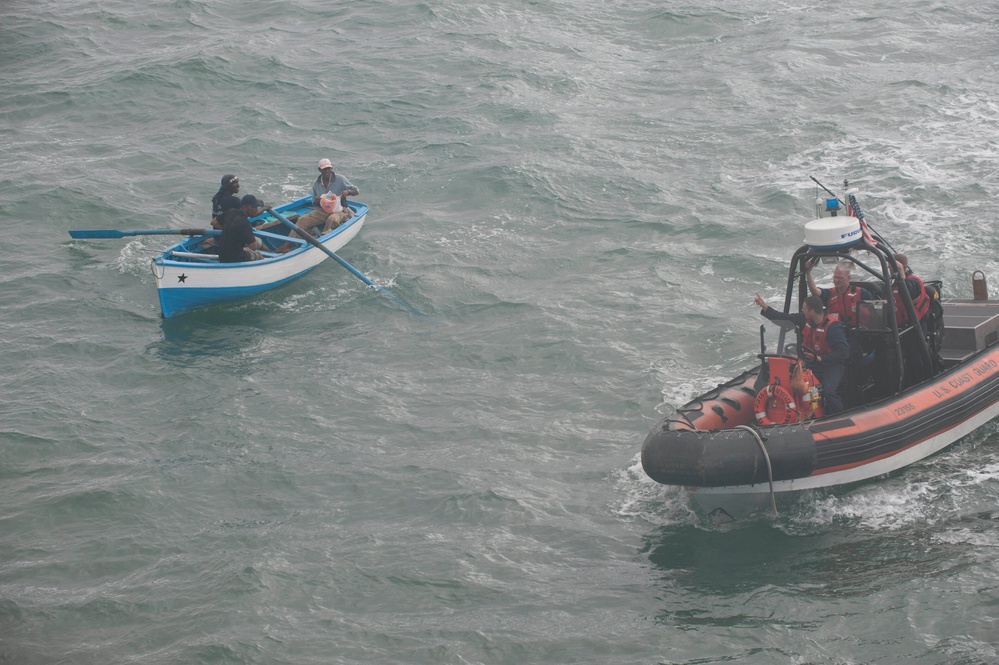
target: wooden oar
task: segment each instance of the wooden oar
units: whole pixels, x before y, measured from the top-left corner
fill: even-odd
[[[271,207],[264,208],[290,229],[296,232],[312,245],[332,258],[366,284],[376,289],[389,297],[406,310],[417,315],[426,316],[424,313],[400,299],[387,289],[376,284],[362,273],[325,246],[308,232],[303,230],[285,217],[271,208]]]
[[[148,235],[181,235],[188,236],[211,235],[218,235],[220,231],[209,228],[202,229],[152,229],[130,230],[113,230],[109,229],[99,230],[70,230],[69,233],[73,238],[80,239],[96,239],[121,238],[129,236]]]

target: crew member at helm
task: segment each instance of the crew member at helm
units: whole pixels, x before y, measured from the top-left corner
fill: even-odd
[[[850,285],[851,278],[852,262],[845,260],[839,262],[833,272],[833,289],[819,288],[816,283],[811,271],[817,258],[806,265],[806,275],[809,291],[812,295],[820,297],[829,314],[837,317],[840,322],[849,327],[857,327],[857,303],[861,300],[873,300],[874,296],[866,289],[862,287],[854,287]]]
[[[802,351],[808,368],[812,370],[822,387],[826,415],[831,415],[844,410],[843,401],[836,392],[845,372],[845,364],[850,352],[843,324],[825,313],[822,301],[819,296],[809,296],[803,301],[801,314],[785,314],[770,307],[758,293],[753,302],[761,308],[761,314],[770,320],[789,320],[799,329],[801,335]]]

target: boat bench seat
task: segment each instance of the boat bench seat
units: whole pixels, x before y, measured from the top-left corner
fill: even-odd
[[[272,217],[268,214],[261,219],[265,220],[263,224],[253,227],[257,230],[262,230],[278,226],[282,226],[283,222]],[[296,213],[297,214],[291,214],[285,215],[286,219],[294,223],[300,219],[300,215]]]
[[[258,229],[254,229],[254,235],[264,238],[268,238],[283,242],[290,242],[302,244],[306,243],[305,239],[291,237],[266,231],[262,231]]]
[[[171,251],[170,253],[171,257],[183,259],[189,259],[208,262],[217,262],[219,257],[215,254],[204,254],[192,252],[176,251]]]
[[[210,254],[203,254],[178,251],[172,251],[170,256],[178,258],[191,259],[206,262],[218,262],[219,258],[218,255]],[[260,251],[261,255],[268,258],[281,256],[284,254],[266,251]]]
[[[969,354],[987,347],[999,341],[999,302],[987,301],[943,301],[945,330],[942,354],[947,353],[952,354],[959,351]]]

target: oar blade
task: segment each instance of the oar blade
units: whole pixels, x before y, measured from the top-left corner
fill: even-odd
[[[310,244],[333,259],[367,285],[372,287],[390,298],[404,309],[416,315],[425,316],[425,314],[414,307],[403,301],[387,289],[376,284],[365,275],[324,245],[320,241],[301,229],[287,218],[270,207],[265,208],[280,221],[291,230],[296,231]]]
[[[69,233],[73,238],[82,239],[96,239],[119,238],[143,235],[183,235],[188,236],[211,235],[217,235],[219,232],[213,229],[207,228],[192,228],[190,229],[150,229],[128,230],[103,229],[95,230],[70,230]]]
[[[122,231],[118,230],[70,230],[69,233],[72,238],[81,239],[119,238],[126,236]]]

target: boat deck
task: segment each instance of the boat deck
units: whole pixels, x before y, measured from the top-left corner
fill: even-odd
[[[999,342],[999,300],[943,300],[945,333],[940,355],[947,367],[958,364],[973,354],[987,347]]]

